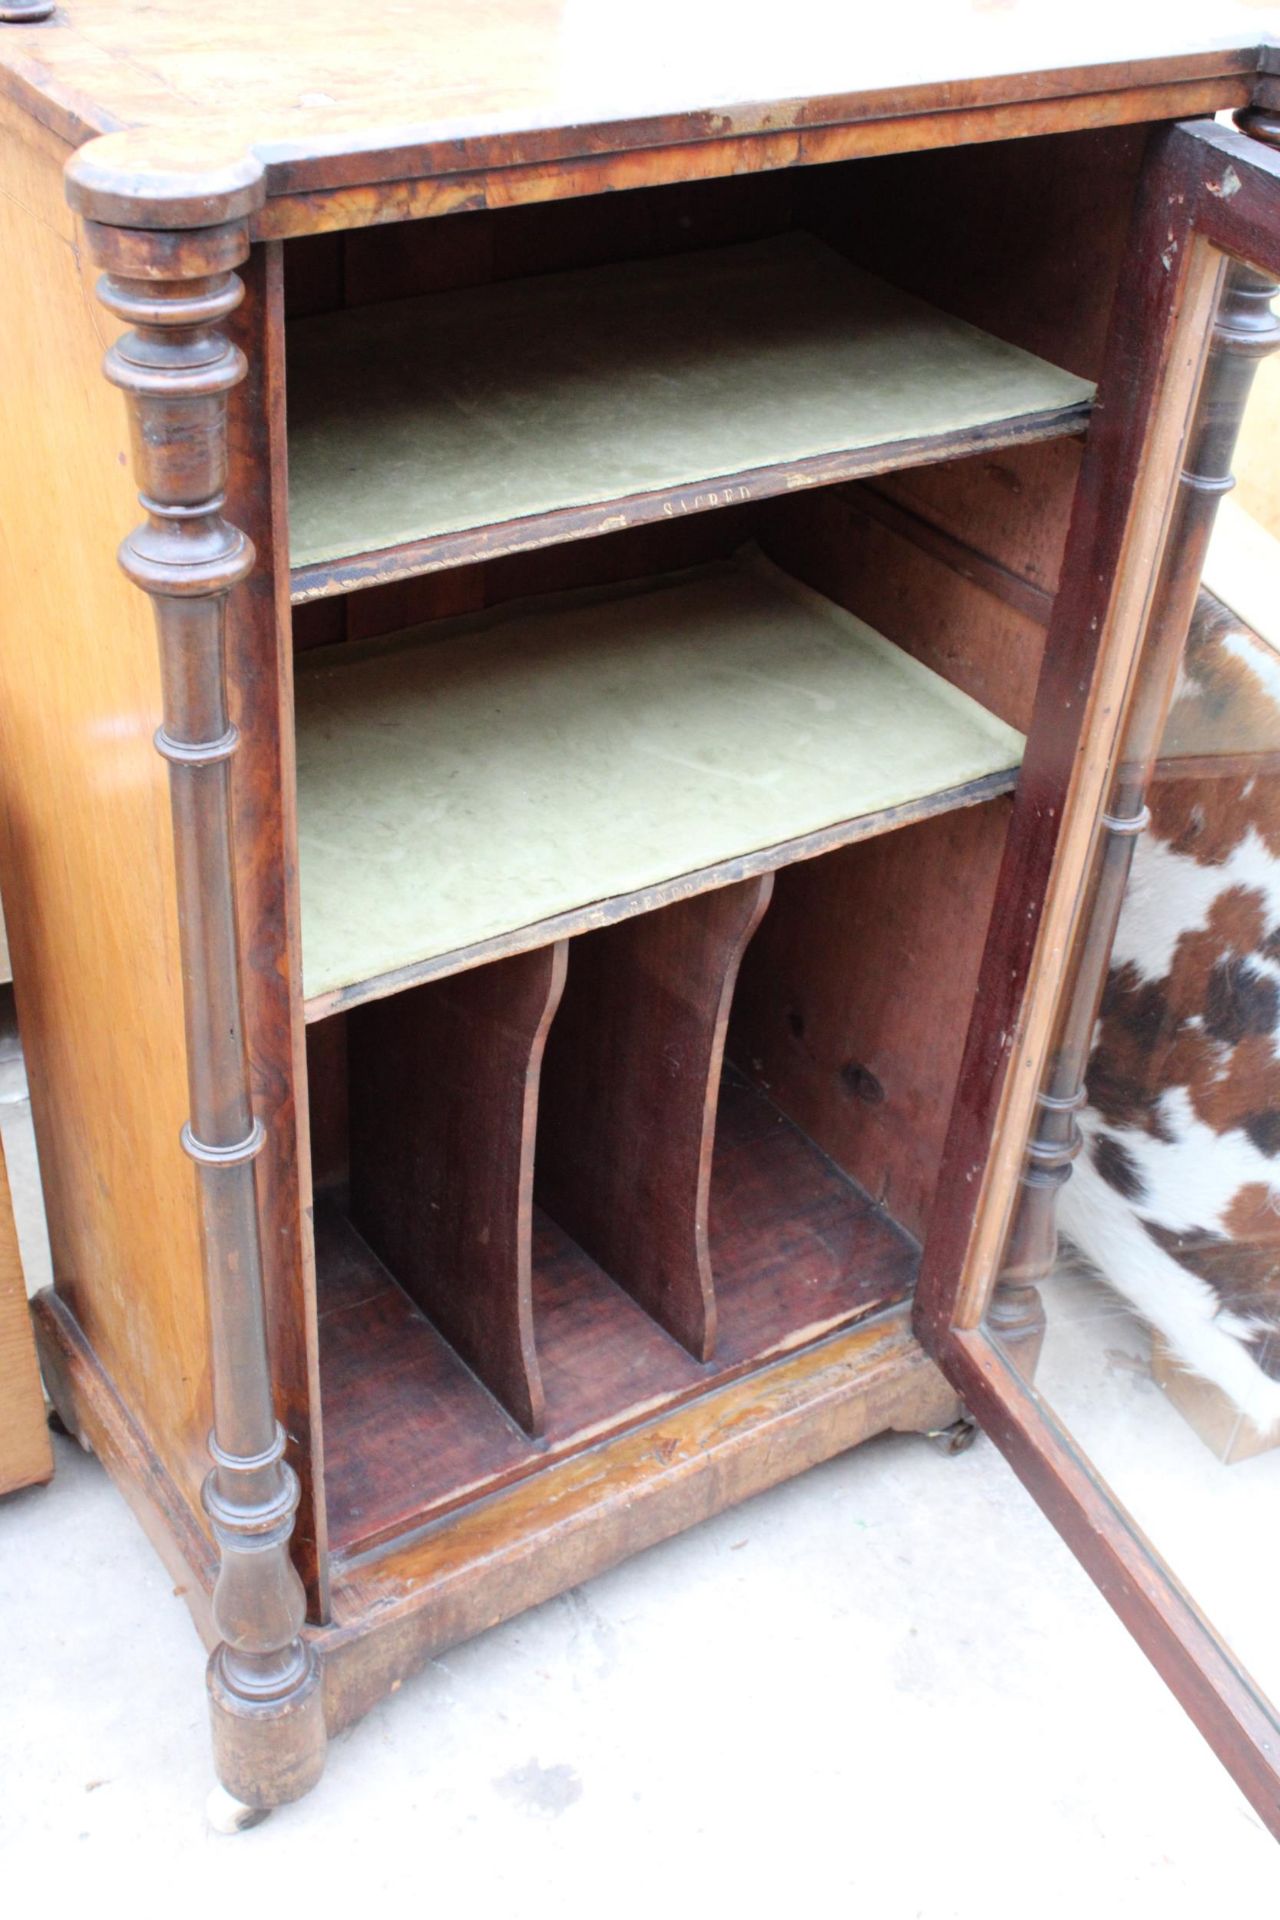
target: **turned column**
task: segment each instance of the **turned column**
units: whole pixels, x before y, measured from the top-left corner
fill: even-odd
[[[107,353],[104,370],[129,403],[135,473],[146,518],[121,544],[120,566],[154,602],[164,713],[154,743],[169,767],[190,1105],[180,1139],[197,1178],[211,1353],[214,1420],[203,1500],[221,1559],[211,1607],[219,1640],[207,1667],[216,1767],[224,1788],[248,1807],[270,1807],[307,1791],[324,1767],[325,1735],[318,1663],[303,1635],[304,1589],[289,1555],[298,1486],[273,1407],[254,1163],[265,1137],[253,1109],[243,1005],[229,778],[239,739],[228,713],[224,652],[228,594],[254,566],[253,545],[222,513],[227,472],[227,395],[246,375],[245,357],[219,329],[244,295],[235,269],[248,255],[247,215],[263,201],[262,169],[254,159],[141,171],[118,135],[83,148],[67,167],[68,198],[82,216],[104,306],[130,325]]]
[[[1136,840],[1148,821],[1145,796],[1192,617],[1218,501],[1234,484],[1229,466],[1259,359],[1280,344],[1280,328],[1269,305],[1280,287],[1248,266],[1232,262],[1227,271],[1168,535],[1155,585],[1138,670],[1081,919],[1082,930],[1065,973],[1059,1025],[1040,1094],[1011,1227],[986,1324],[1028,1379],[1034,1374],[1045,1329],[1039,1285],[1052,1269],[1057,1253],[1056,1204],[1082,1143],[1076,1116],[1086,1100],[1085,1075]]]

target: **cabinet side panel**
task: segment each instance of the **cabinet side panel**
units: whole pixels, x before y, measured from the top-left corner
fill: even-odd
[[[776,878],[773,905],[746,954],[730,1029],[729,1058],[769,1091],[770,1099],[917,1239],[925,1238],[1012,802],[1000,795],[984,804],[941,815],[783,870]]]
[[[126,410],[100,371],[112,324],[96,299],[61,186],[63,149],[0,102],[0,336],[5,341],[0,423],[0,866],[50,1231],[56,1285],[163,1465],[194,1506],[205,1467],[210,1416],[206,1324],[192,1171],[178,1142],[187,1107],[170,816],[163,763],[151,744],[162,704],[150,605],[117,568],[115,546],[139,515],[129,465]]]

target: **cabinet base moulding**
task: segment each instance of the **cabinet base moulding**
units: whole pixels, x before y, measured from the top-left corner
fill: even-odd
[[[961,1413],[958,1398],[912,1335],[908,1303],[672,1410],[654,1421],[568,1459],[391,1547],[334,1567],[332,1619],[303,1631],[320,1660],[329,1734],[353,1723],[439,1652],[603,1572],[634,1554],[886,1431],[931,1433],[949,1427]],[[209,1616],[214,1556],[186,1501],[146,1446],[66,1306],[48,1291],[35,1302],[38,1339],[49,1390],[63,1422],[104,1461],[165,1561],[207,1645],[217,1640]]]

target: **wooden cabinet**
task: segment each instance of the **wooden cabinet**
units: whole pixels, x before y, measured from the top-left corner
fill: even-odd
[[[46,1372],[61,1413],[112,1469],[185,1587],[206,1640],[219,1778],[249,1808],[304,1793],[337,1731],[437,1650],[724,1506],[886,1428],[943,1432],[974,1394],[963,1345],[993,1278],[984,1254],[1019,1181],[1024,1119],[1094,836],[1214,307],[1220,261],[1194,228],[1209,194],[1269,230],[1277,164],[1242,134],[1172,133],[1168,121],[1237,108],[1267,137],[1273,55],[1250,41],[1082,57],[1078,22],[1040,34],[1011,19],[996,59],[942,25],[921,73],[898,41],[798,32],[785,96],[758,48],[736,105],[710,63],[622,77],[573,9],[507,8],[500,36],[461,6],[360,19],[321,4],[299,48],[240,0],[196,25],[179,5],[0,8],[5,350],[3,524],[21,575],[0,656],[6,783],[0,878],[10,899],[57,1283],[38,1305]]]
[[[7,1167],[0,1148],[0,1495],[48,1481],[53,1474],[53,1460],[27,1302],[27,1295],[13,1211]]]

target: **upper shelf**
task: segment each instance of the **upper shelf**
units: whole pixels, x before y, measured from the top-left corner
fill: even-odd
[[[1077,430],[1089,410],[1091,384],[866,275],[808,234],[793,234],[716,250],[484,286],[294,321],[288,329],[288,410],[292,586],[295,600],[690,511]]]
[[[754,556],[608,593],[576,594],[420,629],[391,641],[329,649],[300,661],[296,693],[303,971],[308,1018],[483,959],[586,928],[1012,787],[1023,746],[1021,735],[856,618]]]

